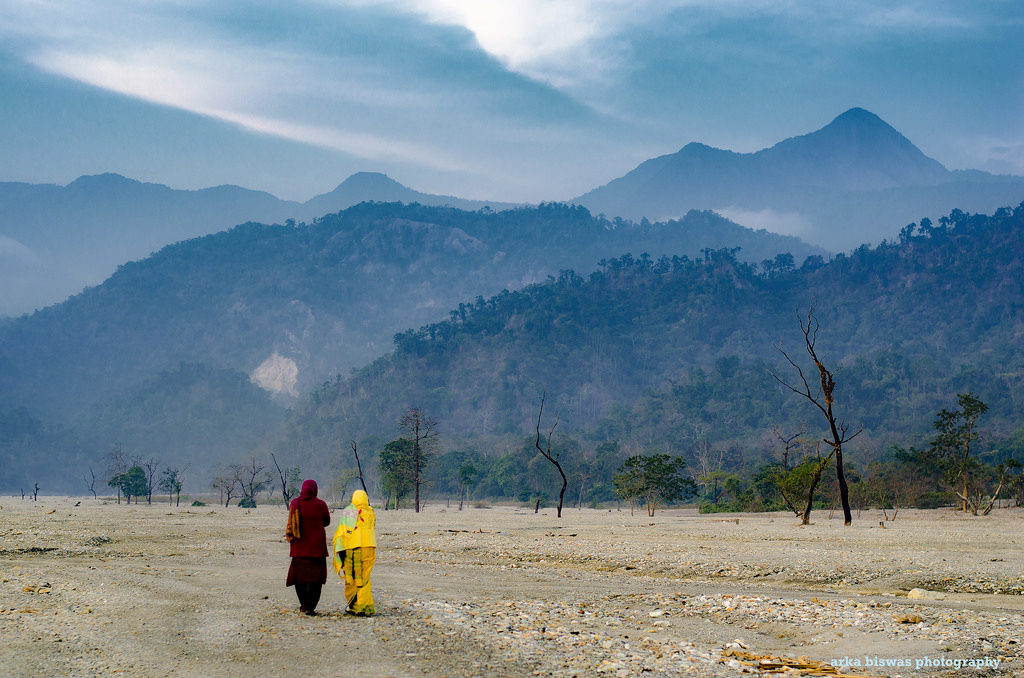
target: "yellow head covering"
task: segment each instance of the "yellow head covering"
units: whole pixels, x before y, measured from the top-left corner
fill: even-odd
[[[362,490],[356,490],[352,496],[351,504],[343,510],[333,541],[335,552],[345,550],[363,547],[376,547],[375,530],[375,513],[370,506],[367,493]]]

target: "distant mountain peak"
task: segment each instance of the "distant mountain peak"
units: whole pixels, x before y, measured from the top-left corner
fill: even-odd
[[[372,171],[360,171],[349,176],[330,192],[313,197],[303,205],[311,217],[338,211],[362,202],[390,202],[417,203],[427,205],[445,205],[471,211],[487,206],[496,209],[514,207],[512,203],[501,203],[488,201],[470,200],[449,196],[424,193],[408,187],[393,179],[384,173]]]
[[[697,153],[709,151],[717,151],[722,150],[700,142],[690,142],[683,147],[680,151],[681,152]]]
[[[782,140],[770,147],[751,153],[739,153],[692,141],[675,153],[648,159],[626,174],[572,200],[595,213],[655,221],[673,217],[694,209],[732,210],[733,214],[746,213],[751,223],[765,222],[769,215],[787,215],[784,227],[830,247],[850,247],[891,235],[901,224],[925,214],[941,215],[958,205],[944,187],[958,181],[957,194],[976,196],[986,202],[961,202],[987,211],[1016,200],[1009,183],[998,188],[987,175],[954,175],[938,161],[929,157],[889,123],[863,107],[851,107],[815,131]],[[846,217],[836,217],[838,204],[846,206]],[[978,187],[959,185],[970,181]],[[847,220],[841,228],[837,225],[842,218]]]
[[[917,154],[923,155],[906,137],[879,116],[863,108],[856,107],[848,110],[835,118],[827,125],[813,132],[783,140],[768,150],[799,144],[829,144],[844,143],[876,152],[889,148],[898,147],[904,152],[911,149]]]
[[[117,173],[112,173],[108,172],[94,175],[83,175],[68,184],[65,188],[91,188],[105,186],[115,186],[138,185],[142,182],[126,177]]]
[[[891,126],[875,114],[861,107],[853,107],[834,118],[830,125],[841,124],[866,124],[864,123],[877,124],[891,129]]]
[[[804,136],[824,138],[845,138],[853,140],[860,144],[870,146],[876,146],[880,144],[894,145],[920,153],[914,144],[896,129],[880,117],[862,108],[851,108],[831,121],[828,125],[817,131]]]
[[[948,170],[937,161],[927,156],[901,133],[877,115],[856,106],[844,112],[823,128],[808,134],[787,139],[757,154],[765,158],[772,157],[773,173],[784,171],[792,172],[808,185],[838,185],[850,190],[868,190],[913,185],[929,185],[948,181]]]
[[[353,174],[348,177],[337,186],[334,191],[355,189],[360,190],[386,187],[392,189],[399,188],[403,190],[411,190],[385,174],[380,172],[359,171]]]

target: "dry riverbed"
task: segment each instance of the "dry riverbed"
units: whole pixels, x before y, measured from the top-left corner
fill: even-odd
[[[90,499],[43,498],[36,502],[0,497],[0,676],[252,676],[293,674],[342,675],[353,660],[364,676],[729,676],[774,675],[968,676],[1024,675],[1024,580],[1021,567],[1024,514],[1016,508],[973,519],[948,510],[905,512],[882,528],[876,512],[864,512],[850,528],[820,512],[806,528],[785,514],[699,515],[687,510],[659,511],[655,517],[614,510],[529,511],[507,507],[459,510],[436,503],[422,511],[378,511],[378,558],[372,578],[378,616],[368,619],[344,617],[342,588],[331,572],[316,618],[299,615],[294,592],[283,585],[288,562],[283,508],[128,506]]]

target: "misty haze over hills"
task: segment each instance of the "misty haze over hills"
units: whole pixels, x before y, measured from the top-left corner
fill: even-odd
[[[905,224],[927,216],[935,220],[955,208],[986,213],[1024,198],[1024,178],[973,171],[950,171],[921,152],[901,134],[869,111],[854,107],[817,132],[784,140],[760,152],[741,154],[691,142],[676,153],[648,160],[622,177],[572,200],[597,215],[657,221],[681,217],[692,209],[716,211],[747,227],[794,235],[834,252],[893,237]],[[498,210],[513,206],[507,203],[475,201],[414,191],[380,173],[362,172],[350,176],[334,190],[301,203],[281,200],[267,193],[227,185],[190,192],[132,180],[113,174],[81,177],[67,186],[0,183],[0,315],[17,315],[56,302],[108,277],[119,264],[147,256],[167,244],[225,229],[244,222],[283,223],[288,220],[309,221],[365,201],[417,203],[475,210],[486,206]]]
[[[978,171],[951,171],[927,156],[896,130],[868,110],[853,107],[816,132],[786,140],[755,153],[736,153],[691,142],[676,153],[648,160],[625,175],[572,200],[594,212],[631,218],[666,219],[693,209],[713,209],[746,226],[791,234],[836,252],[894,237],[900,228],[923,217],[937,219],[954,209],[985,212],[1019,202],[1024,195],[1024,177],[997,176]]]
[[[140,182],[115,174],[84,176],[65,186],[0,182],[0,315],[16,315],[57,302],[107,278],[120,264],[142,258],[171,243],[220,231],[244,222],[283,223],[287,220],[308,221],[368,200],[443,205],[472,210],[487,206],[497,209],[512,206],[421,193],[405,187],[382,174],[365,172],[352,175],[332,191],[301,203],[281,200],[270,194],[228,185],[193,191],[172,189],[164,185]]]
[[[797,318],[815,306],[817,352],[836,376],[836,416],[864,431],[853,447],[859,470],[882,455],[887,445],[930,434],[935,414],[959,393],[972,392],[991,406],[984,421],[988,437],[976,452],[984,455],[995,441],[1016,430],[1023,435],[1024,353],[1024,203],[991,216],[954,212],[937,224],[914,225],[893,242],[823,261],[811,258],[801,266],[751,266],[722,250],[694,260],[651,261],[622,256],[585,278],[565,274],[555,281],[463,306],[446,321],[399,334],[395,351],[347,377],[323,385],[292,410],[276,449],[303,450],[303,457],[328,469],[337,440],[379,438],[407,403],[416,403],[444,422],[446,435],[480,451],[498,447],[514,458],[513,468],[526,469],[535,453],[531,444],[541,392],[564,433],[578,442],[560,441],[566,464],[587,466],[579,460],[606,443],[621,445],[624,455],[667,451],[684,456],[692,469],[702,443],[729,457],[728,473],[758,465],[779,448],[772,429],[817,431],[806,403],[771,377],[796,378],[777,348],[782,345],[807,370]]]
[[[681,220],[657,224],[616,224],[592,217],[584,208],[556,204],[494,212],[390,203],[364,203],[306,224],[266,225],[253,223],[168,246],[149,258],[123,265],[104,283],[39,312],[0,323],[0,415],[11,415],[19,431],[56,425],[73,430],[81,442],[73,447],[93,454],[116,443],[184,457],[195,467],[203,461],[215,439],[218,455],[243,454],[280,418],[282,409],[322,381],[367,363],[390,350],[395,333],[445,318],[459,304],[558,276],[564,270],[593,271],[601,260],[632,251],[652,256],[701,255],[702,250],[736,247],[751,261],[772,260],[781,253],[790,264],[824,253],[792,237],[748,230],[712,213],[693,212]]]
[[[698,395],[666,415],[662,406],[714,368],[725,390],[753,387],[775,339],[799,308],[841,289],[833,305],[844,331],[843,363],[875,362],[857,373],[890,386],[861,388],[877,404],[899,397],[915,416],[929,416],[945,391],[999,383],[994,409],[1005,429],[1018,414],[1021,275],[1020,207],[987,217],[964,214],[1021,203],[1024,178],[948,171],[875,115],[852,108],[823,129],[747,155],[694,144],[651,161],[570,203],[514,208],[416,192],[379,173],[356,173],[331,192],[299,204],[232,185],[184,192],[111,174],[80,178],[66,187],[0,183],[0,303],[12,306],[63,294],[116,269],[104,282],[30,315],[0,321],[0,467],[27,473],[26,459],[47,457],[79,471],[117,444],[208,470],[277,441],[330,463],[331,436],[379,433],[411,399],[462,422],[454,431],[463,436],[515,436],[531,414],[537,390],[552,387],[552,402],[578,411],[565,419],[582,430],[611,423],[625,431],[657,411],[677,422],[710,415]],[[743,227],[713,211],[687,208],[702,203],[756,224],[762,218],[834,249],[887,238],[885,246],[836,256],[799,238]],[[672,444],[663,420],[638,433]],[[747,393],[751,407],[778,409],[779,400]],[[902,226],[925,216],[944,217],[942,205],[955,207],[949,217],[908,229]],[[878,435],[902,429],[878,413]],[[657,213],[683,215],[676,220],[648,220]],[[716,412],[729,410],[728,397],[712,405]]]
[[[711,213],[692,213],[680,223],[613,226],[581,209],[555,204],[491,214],[396,204],[363,204],[305,226],[247,225],[166,248],[149,259],[124,266],[105,284],[33,315],[0,324],[0,487],[13,489],[42,475],[49,490],[79,490],[80,472],[119,444],[134,455],[190,467],[190,486],[201,491],[221,466],[275,449],[285,462],[330,477],[340,472],[339,441],[358,438],[370,465],[406,406],[416,404],[443,420],[446,445],[503,455],[522,446],[540,392],[546,391],[568,434],[588,447],[621,442],[620,453],[665,449],[689,455],[698,434],[729,453],[736,469],[756,462],[771,426],[806,424],[807,411],[769,376],[779,342],[793,346],[797,311],[814,304],[823,323],[820,348],[840,371],[844,416],[868,429],[858,443],[858,463],[875,459],[885,445],[927,431],[935,412],[959,392],[974,391],[992,407],[985,424],[1003,438],[1021,426],[1024,204],[989,216],[959,213],[903,230],[896,242],[832,258],[780,255],[749,264],[736,256],[763,246],[799,243],[743,229]],[[641,241],[655,252],[713,236],[744,245],[705,248],[691,256],[622,256],[604,259],[588,277],[564,271],[548,281],[474,300],[460,290],[485,289],[498,275],[517,275],[553,258],[558,269],[596,244],[616,250]],[[339,366],[362,364],[390,349],[390,353],[351,373]],[[524,245],[522,251],[498,249],[502,242]],[[445,301],[445,293],[461,295],[465,302]]]

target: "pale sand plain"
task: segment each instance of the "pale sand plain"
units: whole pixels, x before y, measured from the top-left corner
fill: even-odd
[[[458,676],[811,675],[948,676],[1024,675],[1024,580],[1021,566],[1024,512],[1003,508],[986,517],[967,517],[951,510],[905,511],[881,528],[879,511],[863,511],[849,528],[817,511],[812,525],[801,527],[786,513],[697,515],[693,510],[659,510],[652,519],[642,511],[566,508],[560,520],[553,509],[465,508],[434,501],[422,512],[378,510],[378,554],[372,582],[378,615],[368,619],[345,616],[342,588],[332,572],[315,618],[299,614],[294,592],[283,585],[288,564],[283,507],[120,505],[101,499],[41,497],[38,502],[0,497],[0,676]]]

